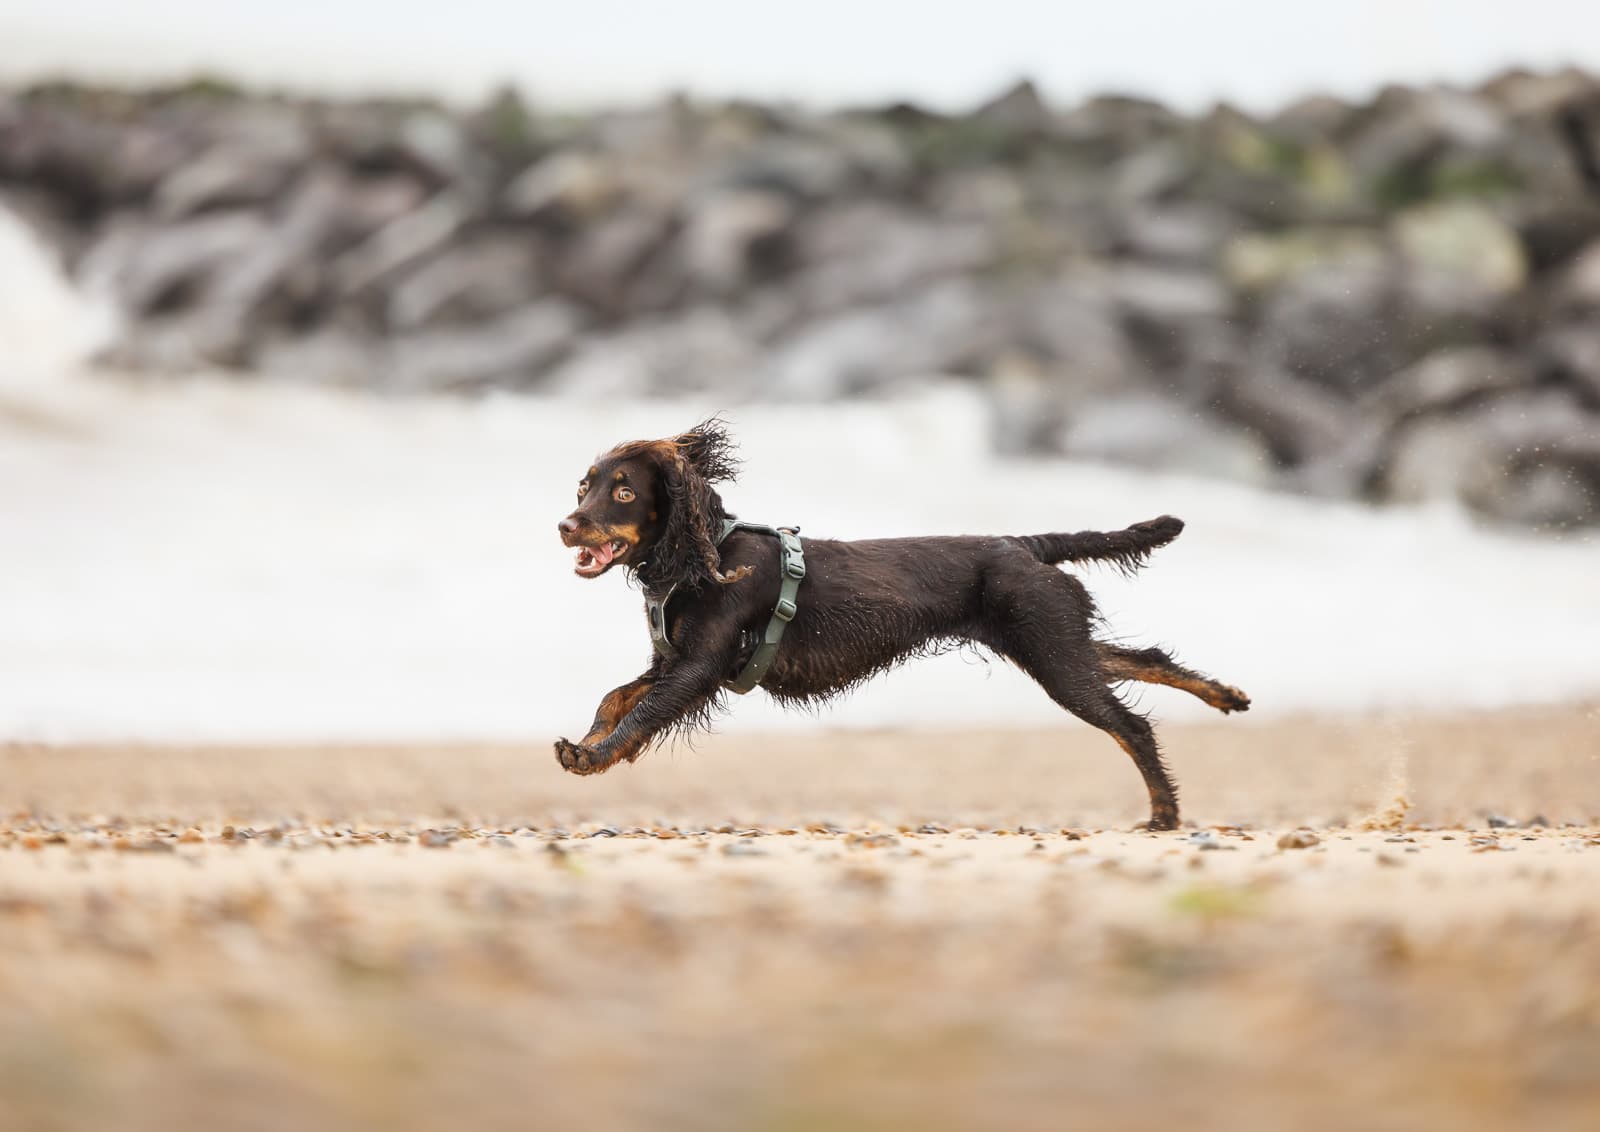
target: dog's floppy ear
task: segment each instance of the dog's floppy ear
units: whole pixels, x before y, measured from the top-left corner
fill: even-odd
[[[700,477],[708,483],[735,480],[740,464],[737,454],[737,446],[729,433],[727,422],[719,416],[714,416],[670,440],[678,453]]]
[[[666,524],[651,555],[653,570],[675,581],[734,583],[754,571],[745,565],[723,574],[716,542],[717,526],[723,514],[720,498],[710,483],[734,478],[738,466],[734,445],[722,419],[714,417],[687,432],[649,446],[669,502]]]

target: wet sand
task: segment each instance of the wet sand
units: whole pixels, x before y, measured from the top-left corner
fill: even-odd
[[[1105,737],[1077,726],[1035,732],[719,737],[589,780],[561,775],[548,748],[216,749],[0,748],[0,1128],[660,1128],[749,1130],[967,1128],[1488,1128],[1514,1121],[1585,1130],[1600,1122],[1600,710],[1583,706],[1455,717],[1213,724],[1162,729],[1190,827],[1168,835],[1137,832],[1143,790],[1130,764]]]

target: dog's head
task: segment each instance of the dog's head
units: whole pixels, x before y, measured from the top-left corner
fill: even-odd
[[[652,585],[707,581],[728,583],[746,575],[748,568],[721,574],[715,540],[725,512],[712,483],[733,479],[737,469],[734,445],[722,420],[714,417],[687,432],[665,439],[622,443],[596,458],[578,483],[578,507],[557,525],[564,544],[577,548],[575,572],[585,578],[598,577],[617,564],[628,566]]]

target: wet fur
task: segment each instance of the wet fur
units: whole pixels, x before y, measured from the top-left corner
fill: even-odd
[[[972,644],[1011,660],[1031,676],[1060,706],[1111,735],[1139,767],[1151,799],[1150,829],[1172,829],[1178,824],[1177,796],[1148,720],[1128,707],[1110,685],[1134,680],[1182,688],[1225,713],[1249,708],[1245,693],[1181,666],[1160,648],[1131,649],[1094,638],[1099,619],[1092,597],[1078,578],[1055,568],[1058,563],[1097,561],[1131,572],[1182,531],[1182,521],[1165,516],[1118,531],[1014,536],[956,536],[847,541],[805,538],[806,575],[783,645],[760,687],[788,706],[820,704],[909,659]],[[590,473],[635,482],[651,522],[642,525],[608,498],[585,497],[563,526],[588,532],[635,531],[641,536],[624,563],[651,596],[673,592],[667,623],[675,658],[653,657],[645,674],[607,696],[582,742],[557,741],[561,766],[576,773],[596,773],[635,759],[664,735],[703,727],[726,699],[722,684],[742,667],[777,600],[780,584],[778,542],[769,536],[737,530],[718,548],[714,537],[727,513],[713,485],[737,474],[736,452],[723,422],[713,419],[678,437],[620,445],[597,460]]]

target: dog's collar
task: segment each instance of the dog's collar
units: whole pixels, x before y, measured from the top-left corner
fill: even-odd
[[[737,675],[724,682],[724,686],[737,694],[745,694],[755,688],[771,667],[789,623],[797,613],[796,595],[806,572],[799,528],[781,528],[725,518],[716,541],[718,546],[737,529],[777,537],[780,541],[780,589],[778,601],[750,659]],[[646,612],[654,652],[665,660],[677,656],[667,632],[667,607],[677,587],[675,583],[661,598],[646,596]]]

